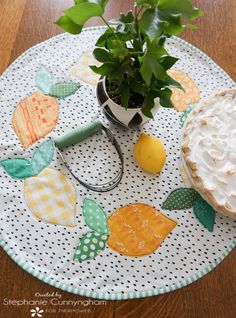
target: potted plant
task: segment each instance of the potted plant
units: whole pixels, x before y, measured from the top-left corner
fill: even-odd
[[[169,55],[165,47],[165,40],[174,35],[179,35],[187,28],[196,29],[195,25],[186,23],[187,20],[192,20],[202,15],[201,11],[192,5],[191,0],[134,0],[134,10],[125,14],[121,13],[119,19],[108,22],[103,16],[108,0],[75,0],[75,5],[64,11],[64,15],[55,23],[68,32],[74,34],[79,34],[88,20],[98,15],[107,26],[106,30],[98,39],[93,54],[96,60],[100,62],[101,66],[89,66],[93,71],[101,75],[101,79],[97,87],[97,93],[98,99],[107,116],[123,125],[131,128],[139,126],[154,116],[160,105],[164,107],[173,107],[171,100],[171,87],[182,88],[180,84],[168,75],[167,71],[176,63],[178,59]]]

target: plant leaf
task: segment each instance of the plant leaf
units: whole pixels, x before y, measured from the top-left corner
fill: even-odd
[[[169,75],[166,80],[166,81],[168,84],[168,86],[177,88],[183,90],[185,93],[185,91],[181,84],[171,77]]]
[[[167,12],[168,14],[177,15],[183,15],[184,18],[189,19],[193,19],[202,16],[203,14],[200,10],[193,6],[190,0],[180,0],[182,1],[176,0],[159,0],[157,5],[158,9],[162,10],[163,12]]]
[[[45,67],[41,65],[38,70],[37,74],[36,75],[36,85],[38,88],[40,90],[45,94],[47,95],[49,92],[53,84],[53,76]]]
[[[146,97],[144,101],[144,104],[142,110],[143,113],[146,117],[153,118],[153,114],[152,114],[151,110],[154,106],[154,98],[155,98],[150,92]]]
[[[139,25],[143,33],[147,34],[151,41],[156,38],[160,36],[162,33],[162,29],[161,25],[165,24],[164,23],[164,21],[159,18],[157,9],[151,8],[153,9],[147,9],[144,13],[139,23]]]
[[[102,16],[102,15],[104,11],[101,6],[95,3],[87,2],[85,4],[85,2],[74,6],[64,11],[65,15],[69,17],[69,19],[73,21],[74,23],[79,25],[82,26],[91,18],[97,16]]]
[[[113,63],[107,62],[109,63],[104,63],[104,64],[98,67],[94,65],[93,66],[89,66],[92,70],[93,71],[98,74],[105,76],[110,75],[110,74],[114,68],[114,67]]]
[[[213,232],[214,225],[215,219],[215,215],[216,213],[214,209],[200,196],[199,196],[195,202],[193,207],[193,211],[195,215],[202,225],[206,228],[211,232]]]
[[[199,195],[194,189],[190,188],[179,188],[170,193],[166,200],[164,202],[162,206],[162,209],[169,210],[179,210],[192,208]]]
[[[162,104],[160,105],[166,108],[173,108],[174,105],[173,104],[171,100],[172,92],[169,88],[165,88],[159,91],[160,104]]]
[[[165,80],[168,75],[162,66],[159,62],[159,61],[163,56],[167,55],[167,53],[165,49],[159,45],[158,41],[154,41],[148,45],[147,50],[144,56],[140,57],[139,59],[142,64],[141,69],[140,67],[140,72],[147,86],[150,86],[151,82],[152,75],[154,75],[156,79],[163,80]]]
[[[106,247],[106,243],[109,237],[109,235],[101,233],[95,232],[90,232],[84,235],[83,235],[80,241],[80,243],[76,249],[74,256],[74,260],[85,261],[91,260],[93,259],[103,251]]]
[[[113,33],[110,29],[107,29],[98,39],[95,45],[100,47],[104,47],[108,38],[113,37],[114,34]]]
[[[111,50],[111,52],[114,58],[118,58],[121,63],[123,59],[127,56],[129,52],[127,48],[115,48]]]
[[[109,0],[74,0],[75,4],[88,3],[95,3],[99,5],[103,8],[104,8],[108,1]]]
[[[2,160],[1,163],[2,166],[11,177],[15,179],[25,179],[33,176],[33,172],[31,163],[29,160],[22,158],[14,158],[12,159]]]
[[[158,1],[159,0],[137,0],[136,2],[138,6],[150,4],[148,5],[152,6],[156,6],[156,5]]]
[[[109,61],[111,58],[109,52],[107,50],[100,48],[96,48],[93,52],[93,54],[97,61],[102,62],[102,63],[105,62]]]
[[[160,61],[160,63],[163,67],[166,70],[170,69],[179,59],[168,55],[163,57],[162,57]]]
[[[81,33],[83,27],[75,23],[67,16],[63,16],[59,18],[55,23],[65,31],[70,33],[73,34],[77,34]]]
[[[53,159],[54,151],[54,144],[52,140],[49,140],[41,145],[35,152],[31,161],[33,174],[36,175],[37,175],[45,168],[50,164]]]
[[[88,199],[84,199],[83,206],[83,214],[85,221],[89,228],[96,232],[107,234],[109,233],[108,229],[107,220],[106,216],[103,210],[97,203],[92,200]]]
[[[123,82],[120,89],[121,97],[121,102],[122,106],[126,108],[127,110],[129,103],[130,95],[130,91],[128,83],[124,82]]]
[[[80,88],[80,84],[71,82],[67,83],[57,83],[52,86],[50,91],[49,94],[51,96],[52,96],[56,97],[60,99],[64,99],[64,98],[73,94]]]

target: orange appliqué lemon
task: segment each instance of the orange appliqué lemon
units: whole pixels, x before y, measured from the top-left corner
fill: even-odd
[[[139,257],[151,254],[157,249],[169,233],[173,230],[176,225],[176,222],[163,215],[154,208],[146,204],[140,203],[125,205],[119,209],[110,216],[108,220],[108,225],[110,234],[107,245],[114,250],[124,255]]]

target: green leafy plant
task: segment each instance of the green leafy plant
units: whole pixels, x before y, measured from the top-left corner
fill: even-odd
[[[147,117],[152,117],[151,109],[153,108],[155,98],[159,97],[160,103],[163,107],[173,107],[171,100],[171,87],[176,87],[182,89],[181,85],[168,75],[167,71],[176,63],[178,59],[169,55],[165,47],[165,43],[166,39],[172,36],[181,34],[186,28],[195,29],[195,25],[182,22],[202,16],[202,12],[193,6],[191,0],[138,0],[134,1],[134,12],[129,12],[126,14],[121,13],[119,18],[108,23],[104,17],[104,11],[108,0],[75,0],[75,5],[64,11],[64,15],[56,23],[66,31],[75,34],[79,34],[82,30],[86,22],[92,17],[99,16],[107,26],[107,30],[100,37],[97,41],[93,54],[97,61],[101,62],[101,66],[90,66],[93,71],[101,75],[106,76],[106,82],[108,94],[126,108],[132,107],[132,100],[141,100],[142,110]]]

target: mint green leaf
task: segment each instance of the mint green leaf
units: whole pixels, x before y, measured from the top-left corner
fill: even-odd
[[[91,18],[97,16],[102,16],[103,12],[103,10],[101,6],[95,3],[85,2],[87,3],[81,3],[70,8],[64,11],[64,12],[74,23],[79,25],[82,26]]]
[[[16,159],[11,159],[3,160],[0,162],[2,166],[11,177],[15,179],[25,179],[33,176],[33,172],[31,163],[29,160],[22,158],[14,158]]]
[[[52,96],[56,97],[60,99],[64,99],[64,98],[73,94],[80,88],[80,84],[71,82],[67,82],[69,83],[57,83],[52,86],[50,91],[49,94],[51,96]]]
[[[50,164],[53,159],[54,151],[54,144],[52,140],[49,140],[41,145],[36,151],[31,161],[33,174],[36,175],[37,175],[45,168]]]
[[[107,220],[106,216],[103,210],[97,203],[92,200],[88,199],[84,199],[83,206],[83,213],[85,221],[89,228],[95,231],[100,233],[107,234],[109,233],[108,229]]]
[[[37,74],[36,75],[36,85],[38,88],[40,90],[45,94],[47,95],[49,92],[53,84],[53,76],[45,67],[41,65],[38,70]]]
[[[190,0],[164,0],[159,0],[157,5],[158,9],[159,9],[169,14],[176,15],[183,15],[184,18],[189,19],[193,19],[202,16],[203,14],[200,10],[193,6]]]
[[[199,195],[194,189],[190,188],[179,188],[170,193],[166,200],[164,202],[162,206],[162,209],[169,210],[179,210],[192,208]]]
[[[187,108],[183,113],[180,118],[180,126],[183,127],[185,122],[187,119],[187,118],[196,105],[197,104],[193,104],[187,107]]]
[[[81,33],[82,29],[82,26],[79,25],[74,23],[68,16],[63,16],[59,18],[55,23],[65,31],[72,34],[77,34]]]
[[[74,260],[85,261],[91,260],[95,258],[98,255],[106,248],[106,244],[109,237],[109,235],[101,233],[95,232],[90,232],[84,235],[83,235],[80,241],[80,243],[76,249],[74,256]]]
[[[193,211],[195,215],[202,225],[206,228],[211,232],[213,232],[214,225],[215,219],[215,215],[216,213],[214,209],[200,196],[199,196],[195,202],[193,207]]]

